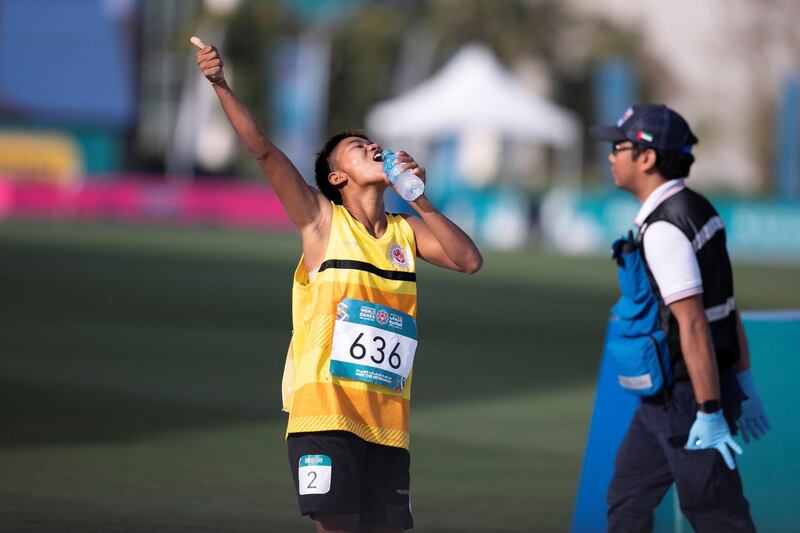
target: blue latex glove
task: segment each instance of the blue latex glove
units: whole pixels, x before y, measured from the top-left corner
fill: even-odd
[[[710,413],[704,413],[698,410],[696,419],[691,428],[685,448],[689,450],[695,450],[715,448],[721,453],[729,469],[734,470],[736,466],[730,450],[735,451],[738,455],[743,453],[741,447],[733,440],[727,423],[721,411]]]
[[[741,414],[737,421],[737,425],[738,429],[741,433],[745,443],[749,443],[751,439],[758,439],[766,434],[772,428],[764,410],[763,404],[755,385],[751,370],[749,369],[736,374],[744,394],[749,398],[741,403]]]

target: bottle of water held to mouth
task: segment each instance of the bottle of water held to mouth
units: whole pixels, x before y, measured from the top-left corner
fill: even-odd
[[[424,182],[409,170],[401,171],[402,165],[397,163],[397,157],[395,153],[387,148],[382,151],[383,169],[389,180],[395,187],[401,197],[407,201],[415,201],[424,191]]]

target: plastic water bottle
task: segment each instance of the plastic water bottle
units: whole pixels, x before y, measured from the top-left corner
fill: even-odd
[[[397,157],[395,153],[387,148],[382,151],[383,168],[385,173],[402,198],[407,201],[415,201],[424,191],[424,182],[409,170],[401,171],[402,164],[396,164]]]

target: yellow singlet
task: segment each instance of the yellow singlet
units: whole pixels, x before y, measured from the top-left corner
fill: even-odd
[[[408,448],[408,421],[411,375],[402,391],[397,392],[381,385],[332,376],[330,370],[332,340],[338,304],[347,297],[388,307],[415,317],[417,304],[415,264],[416,246],[413,231],[402,216],[387,214],[387,231],[379,238],[375,238],[342,206],[334,204],[329,242],[323,261],[315,278],[311,281],[301,258],[294,275],[292,308],[293,332],[283,379],[284,409],[289,412],[287,435],[293,433],[336,430],[348,431],[372,443]]]

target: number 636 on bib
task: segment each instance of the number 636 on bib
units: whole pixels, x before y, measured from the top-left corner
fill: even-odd
[[[392,308],[351,298],[339,302],[333,336],[330,367],[331,375],[385,386],[395,391],[402,391],[412,368],[414,356],[417,345],[417,330],[414,317]]]

